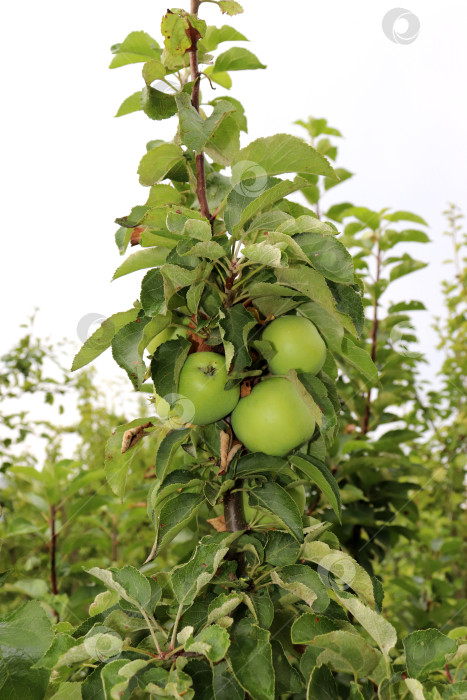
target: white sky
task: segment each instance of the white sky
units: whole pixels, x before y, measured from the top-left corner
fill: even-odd
[[[37,330],[54,338],[76,339],[76,327],[81,317],[94,312],[106,316],[129,307],[138,295],[142,272],[109,283],[121,260],[113,241],[115,217],[127,214],[132,206],[145,202],[146,191],[139,185],[136,170],[148,139],[172,137],[175,122],[152,122],[141,113],[112,118],[123,99],[141,87],[140,64],[109,71],[110,46],[122,40],[130,31],[143,29],[159,39],[159,23],[168,3],[143,0],[84,0],[78,4],[28,1],[2,4],[1,15],[3,61],[2,98],[3,259],[1,269],[2,326],[0,353],[19,336],[18,326],[36,306],[40,308]],[[392,298],[421,298],[434,314],[441,310],[439,281],[451,271],[440,263],[449,256],[441,212],[450,200],[467,210],[465,182],[466,140],[466,47],[467,5],[464,0],[412,0],[405,6],[419,17],[422,31],[410,46],[391,43],[382,32],[381,19],[395,4],[380,0],[279,1],[244,0],[245,14],[230,20],[209,3],[202,6],[202,16],[211,23],[230,22],[251,39],[248,47],[268,66],[268,70],[233,74],[234,84],[231,94],[244,102],[249,122],[248,140],[278,132],[301,133],[292,121],[309,116],[325,117],[345,134],[338,163],[356,173],[356,177],[328,194],[329,202],[346,200],[378,209],[385,206],[417,212],[430,222],[432,246],[413,246],[413,254],[431,262],[430,268],[397,283]],[[429,313],[417,315],[423,349],[436,367],[439,363]],[[96,364],[103,376],[117,373],[109,353]]]

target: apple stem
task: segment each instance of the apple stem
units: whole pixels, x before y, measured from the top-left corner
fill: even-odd
[[[224,514],[226,530],[230,532],[238,531],[246,529],[247,526],[245,522],[243,507],[243,494],[242,490],[238,490],[241,486],[240,481],[237,481],[232,489],[225,494],[223,499],[224,507]]]
[[[197,183],[196,192],[198,199],[202,216],[206,218],[213,224],[213,218],[210,213],[207,198],[206,188],[204,152],[196,153],[196,171]],[[197,45],[198,39],[194,38],[190,51],[190,67],[191,79],[194,83],[191,100],[193,107],[199,112],[201,74],[199,70]],[[191,0],[191,14],[197,16],[200,3],[200,0]]]

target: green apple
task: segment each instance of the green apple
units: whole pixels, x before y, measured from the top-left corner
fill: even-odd
[[[273,456],[285,456],[293,449],[312,438],[315,427],[315,422],[309,409],[294,385],[287,378],[274,377],[266,379],[255,386],[249,396],[241,399],[232,414],[231,423],[237,438],[252,452],[260,452]]]
[[[323,366],[326,356],[326,346],[315,326],[310,320],[300,316],[286,315],[273,321],[263,330],[262,338],[270,342],[276,351],[276,353],[269,362],[269,367],[274,374],[285,374],[291,369],[302,372],[317,374]]]
[[[165,342],[180,337],[186,337],[187,332],[190,321],[190,318],[184,316],[178,321],[188,328],[185,330],[178,326],[170,326],[159,333],[151,340],[147,347],[147,352],[152,355],[160,345]]]
[[[194,409],[194,415],[190,422],[196,425],[202,425],[214,422],[231,413],[238,403],[240,391],[239,386],[225,391],[224,387],[227,380],[227,374],[225,366],[225,356],[212,352],[199,352],[189,355],[180,372],[178,393],[193,403]]]

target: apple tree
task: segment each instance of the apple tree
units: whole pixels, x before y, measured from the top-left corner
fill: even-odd
[[[147,493],[147,527],[153,527],[153,543],[144,562],[132,556],[124,566],[88,566],[87,575],[101,586],[85,621],[75,627],[59,622],[52,625],[42,607],[32,602],[5,618],[1,643],[8,648],[4,689],[13,698],[14,684],[28,683],[28,697],[125,698],[161,697],[272,700],[276,698],[446,698],[465,691],[453,682],[446,690],[440,671],[458,649],[456,641],[435,628],[411,633],[400,645],[395,627],[382,615],[383,584],[339,542],[351,529],[331,460],[343,417],[350,409],[362,415],[360,441],[367,450],[367,435],[385,409],[372,404],[372,390],[378,388],[377,347],[366,350],[363,283],[347,247],[366,226],[381,233],[369,239],[381,248],[384,223],[401,219],[385,211],[362,223],[360,211],[349,204],[344,209],[361,223],[340,235],[341,219],[316,207],[316,195],[347,176],[331,166],[332,146],[323,139],[319,148],[293,135],[279,134],[257,139],[240,149],[240,133],[248,130],[242,103],[230,96],[210,98],[213,84],[230,89],[232,71],[265,69],[259,58],[242,46],[218,50],[224,42],[243,42],[245,37],[229,25],[208,27],[198,12],[202,2],[192,0],[190,10],[170,9],[161,20],[162,45],[145,32],[133,32],[113,49],[112,68],[142,63],[142,88],[124,101],[117,115],[141,111],[154,121],[174,119],[173,141],[150,141],[138,167],[139,181],[147,190],[146,200],[118,219],[116,242],[121,253],[137,246],[118,268],[115,277],[146,269],[137,302],[107,319],[75,356],[74,370],[84,366],[108,348],[135,388],[150,400],[151,413],[116,428],[105,447],[105,475],[114,494],[123,500],[138,477],[137,465],[143,445],[155,453],[155,476]],[[173,567],[166,565],[165,553],[184,538],[191,546]],[[304,511],[305,498],[314,491],[334,517],[320,517],[320,509]],[[243,10],[234,0],[208,0],[230,17]],[[297,203],[291,195],[299,191],[308,196],[308,206]],[[356,462],[348,472],[350,490],[355,489]],[[137,551],[140,527],[131,532]],[[32,628],[25,655],[25,629]],[[382,284],[373,296],[376,309]]]

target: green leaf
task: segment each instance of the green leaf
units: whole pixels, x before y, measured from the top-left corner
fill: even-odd
[[[184,55],[190,48],[192,44],[192,40],[189,34],[190,26],[197,31],[199,35],[203,36],[206,31],[206,24],[203,20],[199,20],[195,15],[187,15],[184,11],[182,16],[179,9],[173,12],[169,11],[163,18],[161,24],[161,31],[165,38],[164,44],[168,52],[173,56]]]
[[[422,310],[426,310],[426,306],[421,302],[416,300],[415,300],[405,302],[405,301],[394,304],[389,307],[388,312],[390,314],[408,311]]]
[[[109,347],[111,346],[112,340],[118,331],[129,323],[137,318],[139,311],[136,307],[126,311],[117,313],[104,320],[99,329],[96,330],[85,342],[74,358],[71,371],[75,371],[90,363]]]
[[[368,573],[348,554],[339,550],[331,549],[325,542],[317,541],[312,542],[305,542],[302,548],[301,558],[316,563],[324,576],[329,571],[341,583],[350,588],[366,603],[370,605],[375,605],[373,586],[372,580]],[[330,579],[328,584],[332,585],[332,579]]]
[[[156,529],[156,538],[151,552],[146,562],[152,560],[154,556],[160,552],[189,522],[199,509],[204,502],[204,495],[193,493],[182,493],[173,497],[169,501],[165,502],[157,516]]]
[[[402,262],[391,269],[390,276],[390,281],[394,281],[394,280],[406,275],[427,267],[428,263],[425,263],[421,261],[415,260],[407,254],[402,255]]]
[[[43,656],[52,642],[53,634],[50,620],[38,601],[31,601],[0,619],[0,682],[2,698],[6,700],[17,700],[17,698],[26,698],[33,700],[42,700],[45,696],[48,686],[50,671],[45,668],[32,668]]]
[[[149,85],[146,85],[141,92],[141,105],[144,112],[150,119],[160,121],[174,116],[177,112],[177,104],[174,95],[154,88]]]
[[[299,189],[304,179],[297,177],[293,181],[287,180],[281,180],[277,178],[263,178],[259,177],[250,191],[247,185],[251,177],[246,181],[242,179],[240,184],[236,184],[233,191],[229,196],[226,212],[229,211],[228,222],[233,234],[236,236],[246,223],[255,215],[269,208],[276,202]],[[233,175],[235,181],[237,173],[234,168]],[[256,188],[264,189],[265,191],[256,192]],[[243,176],[243,172],[238,173]]]
[[[212,681],[214,697],[213,698],[209,697],[209,700],[244,700],[244,690],[239,686],[226,661],[213,665],[213,676]]]
[[[346,363],[353,367],[373,386],[377,386],[379,382],[378,371],[371,358],[368,352],[354,343],[350,338],[344,336],[342,343],[341,353]]]
[[[331,290],[336,303],[338,311],[349,316],[352,319],[353,325],[351,323],[347,328],[351,334],[355,336],[355,330],[359,338],[363,332],[365,321],[365,316],[361,294],[354,287],[339,284],[332,281],[328,281],[328,286]]]
[[[337,352],[341,352],[342,341],[344,334],[344,329],[341,323],[323,308],[320,304],[313,302],[308,302],[300,305],[297,309],[297,313],[311,320],[316,326],[326,341],[326,343],[330,349]]]
[[[268,631],[253,624],[246,617],[232,627],[231,644],[229,651],[229,659],[236,679],[246,692],[255,700],[274,700],[275,694],[275,674],[272,659],[272,651],[270,643],[270,635]]]
[[[162,502],[175,493],[179,492],[183,489],[189,490],[193,487],[203,483],[201,479],[197,478],[195,474],[187,470],[180,469],[176,469],[169,472],[163,481],[156,479],[148,494],[148,513],[151,516],[153,510],[158,508]],[[173,453],[176,454],[176,449],[172,449]]]
[[[422,231],[411,229],[404,230],[399,232],[394,230],[387,229],[384,234],[381,243],[382,250],[390,249],[399,243],[414,242],[425,243],[430,242],[430,239],[426,233]]]
[[[193,700],[194,694],[191,677],[176,667],[173,667],[168,671],[160,667],[158,668],[153,668],[143,676],[147,684],[144,688],[144,697],[158,698],[167,697],[171,697],[177,700]]]
[[[161,52],[158,44],[150,35],[143,31],[136,31],[129,34],[122,43],[114,45],[111,50],[115,55],[110,64],[110,68],[115,68],[130,64],[141,62],[145,62],[150,59],[160,57]]]
[[[379,215],[375,212],[371,210],[364,207],[356,207],[350,206],[344,210],[343,217],[353,216],[369,228],[373,230],[377,230],[380,226],[380,219]]]
[[[243,13],[243,8],[239,3],[234,0],[218,0],[218,4],[222,12],[232,16]]]
[[[263,175],[275,175],[292,172],[301,173],[313,173],[334,177],[334,172],[328,161],[313,148],[297,137],[285,134],[278,134],[274,136],[256,139],[246,147],[240,150],[233,163],[233,172],[238,183],[251,176],[251,172],[245,165],[245,161],[252,163],[257,167],[264,169]]]
[[[262,453],[248,453],[240,458],[237,464],[236,471],[237,476],[244,478],[250,475],[266,472],[282,472],[287,466],[287,462],[285,459],[278,457],[266,455]]]
[[[205,150],[208,156],[216,163],[226,166],[230,165],[233,159],[237,156],[240,146],[240,130],[236,118],[229,113],[221,122],[206,145]]]
[[[157,477],[161,482],[163,482],[171,465],[171,463],[179,447],[181,446],[188,436],[190,432],[189,428],[186,429],[170,431],[162,440],[158,448],[155,459],[155,469]]]
[[[141,160],[138,168],[139,180],[142,185],[147,186],[154,185],[164,179],[172,168],[183,159],[183,152],[181,148],[175,144],[171,143],[163,143],[152,148],[145,154]]]
[[[133,94],[124,100],[120,106],[115,116],[118,117],[123,116],[127,114],[142,110],[141,99],[141,90]]]
[[[314,644],[314,640],[318,635],[322,635],[339,629],[341,623],[331,618],[324,615],[318,615],[310,613],[306,613],[294,620],[291,630],[291,640],[293,644]]]
[[[319,233],[326,236],[336,236],[336,230],[328,223],[322,221],[311,215],[301,215],[296,218],[285,221],[280,225],[279,230],[291,236],[303,233]]]
[[[82,700],[82,693],[81,691],[82,683],[78,682],[61,682],[57,692],[50,696],[50,700]]]
[[[230,71],[262,69],[266,68],[253,53],[242,47],[233,47],[222,53],[217,56],[214,66],[214,72],[219,73]]]
[[[446,662],[446,654],[451,654],[455,652],[457,648],[456,642],[443,634],[438,629],[428,629],[426,630],[418,630],[408,635],[403,641],[406,657],[407,669],[410,676],[414,678],[423,678],[431,672],[442,668]]]
[[[123,436],[126,431],[149,423],[156,424],[159,422],[159,418],[152,418],[144,417],[135,420],[127,424],[119,426],[114,430],[106,445],[105,452],[105,470],[107,480],[112,490],[120,499],[124,498],[128,472],[135,457],[138,453],[142,444],[142,440],[139,440],[136,444],[122,454],[122,444]],[[148,440],[160,439],[161,431],[160,429],[153,431],[148,434]]]
[[[118,596],[115,591],[105,591],[98,594],[95,598],[93,602],[89,607],[89,613],[90,617],[95,617],[93,616],[99,615],[104,612],[109,608],[114,606],[118,601]]]
[[[184,255],[191,255],[212,260],[217,260],[223,257],[226,257],[226,253],[220,244],[213,240],[205,241],[191,241],[187,240],[182,243],[186,245],[187,250],[179,254]],[[180,245],[176,251],[181,252],[179,251]]]
[[[285,566],[295,564],[300,554],[300,546],[296,540],[289,534],[284,532],[272,530],[268,532],[268,541],[265,550],[265,558],[266,562],[274,566]]]
[[[157,394],[162,398],[167,397],[177,392],[179,375],[186,358],[191,345],[189,341],[182,338],[177,339],[166,342],[159,346],[153,356],[151,362],[151,375],[155,388]]]
[[[212,623],[217,621],[220,618],[228,615],[235,610],[242,601],[243,597],[240,593],[235,592],[228,594],[222,594],[218,596],[209,604],[208,615],[208,623]]]
[[[303,542],[303,530],[301,516],[297,506],[291,496],[278,484],[274,482],[267,482],[263,486],[252,489],[248,492],[250,506],[257,508],[266,513],[271,513],[282,522],[284,526],[294,537],[299,542]]]
[[[312,482],[316,484],[325,495],[333,509],[340,522],[341,520],[341,503],[339,489],[337,482],[326,465],[322,463],[317,459],[311,456],[301,453],[290,456],[289,461],[309,478]]]
[[[206,67],[204,74],[209,77],[211,81],[216,83],[229,90],[232,86],[232,80],[229,74],[225,72],[217,73],[213,72],[213,66],[211,65]]]
[[[351,681],[350,685],[350,689],[349,700],[365,700],[364,697],[361,692],[358,685]]]
[[[173,186],[166,184],[159,184],[151,187],[148,198],[145,204],[149,207],[156,207],[168,204],[181,204],[182,200],[182,196]]]
[[[200,153],[204,148],[220,124],[230,112],[236,109],[230,102],[221,100],[215,104],[212,114],[208,118],[204,119],[191,104],[191,100],[187,94],[180,94],[176,98],[179,111],[180,127],[180,135],[183,143],[190,149]]]
[[[332,188],[350,178],[353,177],[353,173],[343,168],[336,168],[335,171],[339,179],[339,182],[325,178],[324,182],[324,186],[325,192]]]
[[[211,536],[203,537],[189,561],[177,566],[172,570],[171,583],[177,601],[185,606],[191,605],[198,593],[215,575],[223,559],[229,550],[229,546],[240,534],[239,532],[231,533],[222,532]]]
[[[276,640],[271,641],[273,660],[273,664],[275,671],[276,696],[281,698],[284,694],[299,693],[302,689],[302,680],[298,672],[289,662],[283,648],[282,644]]]
[[[251,365],[251,357],[248,350],[248,336],[250,332],[256,325],[256,320],[245,308],[242,304],[235,304],[233,307],[225,308],[222,312],[219,323],[222,338],[225,349],[227,373],[229,372],[231,363],[233,358],[233,371],[240,372]]]
[[[113,276],[113,280],[138,270],[155,267],[162,265],[171,249],[163,247],[156,247],[137,251],[131,255],[118,267]]]
[[[227,630],[217,625],[210,625],[201,631],[196,637],[189,639],[185,646],[185,650],[188,652],[200,653],[213,663],[217,663],[224,658],[230,645],[230,639]]]
[[[145,276],[142,281],[141,292],[141,303],[146,315],[155,317],[161,314],[165,314],[167,310],[164,285],[164,279],[159,269],[151,269]],[[150,250],[160,250],[158,248]],[[162,250],[167,250],[163,248]]]
[[[305,253],[313,267],[327,278],[339,283],[348,284],[352,284],[354,279],[354,275],[352,258],[350,254],[340,241],[333,236],[324,236],[318,233],[302,233],[294,237],[294,239]]]
[[[410,212],[404,211],[397,211],[392,213],[384,215],[384,219],[394,222],[403,221],[407,221],[424,225],[428,225],[426,221],[421,217],[417,215]]]
[[[118,583],[126,592],[128,596],[127,600],[132,601],[137,601],[140,607],[146,608],[151,598],[151,587],[148,579],[135,568],[133,566],[128,565],[118,570],[113,570],[112,574],[114,581]]]
[[[342,314],[337,311],[333,295],[324,278],[319,272],[304,265],[292,265],[288,268],[275,269],[275,275],[279,284],[291,287],[319,304],[346,328],[352,328],[352,323]]]
[[[183,233],[189,237],[201,241],[210,241],[212,236],[210,223],[205,220],[187,219],[184,225]]]
[[[384,654],[388,655],[390,650],[397,644],[397,634],[395,628],[384,618],[379,614],[364,604],[355,597],[349,594],[341,593],[338,596],[340,602],[353,616],[375,641]]]
[[[350,674],[355,678],[363,678],[368,677],[378,685],[386,677],[382,654],[371,646],[360,635],[344,630],[338,630],[315,637],[316,646],[323,649],[317,659],[317,665],[325,664],[333,671]]]
[[[307,688],[307,693],[306,700],[338,700],[339,697],[335,680],[330,670],[325,665],[314,669],[309,681]]]
[[[151,592],[151,588],[148,580],[136,569],[130,566],[126,566],[120,570],[116,569],[110,570],[97,567],[93,567],[86,572],[101,581],[110,590],[115,592],[126,601],[140,609],[145,607],[150,600]],[[140,600],[144,601],[144,605],[141,601]],[[85,658],[89,658],[90,654],[89,655]]]
[[[322,611],[328,607],[330,601],[324,585],[318,574],[308,566],[299,564],[286,566],[279,570],[271,572],[271,581],[304,601],[311,607],[313,606],[315,610]]]
[[[139,354],[138,349],[139,344],[142,338],[144,326],[148,323],[149,318],[139,318],[124,326],[117,332],[112,341],[112,355],[117,364],[126,371],[135,389],[140,391],[146,370],[145,365]]]
[[[166,73],[166,69],[159,59],[155,58],[145,63],[142,69],[142,76],[148,86],[155,80],[161,80],[165,77]]]
[[[220,27],[210,26],[209,25],[202,40],[198,44],[198,49],[204,52],[210,52],[216,49],[220,43],[234,41],[248,41],[248,39],[241,33],[234,28],[228,25],[224,25]]]

